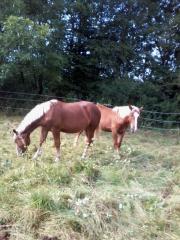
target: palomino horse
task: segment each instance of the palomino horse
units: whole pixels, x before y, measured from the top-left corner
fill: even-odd
[[[108,132],[112,132],[112,135],[114,144],[114,148],[119,152],[121,145],[125,132],[128,127],[132,122],[134,117],[135,111],[136,113],[135,109],[133,109],[131,105],[129,105],[130,113],[123,118],[124,117],[120,117],[116,112],[115,113],[112,109],[100,104],[96,104],[99,109],[101,113],[101,119],[98,128],[98,130],[102,130]]]
[[[131,107],[134,111],[133,118],[130,124],[130,128],[132,133],[136,132],[137,131],[138,119],[143,108],[143,107],[138,108],[138,107],[131,105]],[[117,106],[112,109],[112,110],[118,114],[121,118],[123,118],[130,114],[131,110],[130,110],[129,106]]]
[[[25,117],[16,130],[13,130],[14,134],[14,140],[16,144],[17,155],[24,153],[30,143],[30,135],[37,127],[41,127],[41,131],[40,142],[39,147],[33,158],[37,158],[42,152],[41,147],[43,143],[46,139],[48,132],[51,131],[54,139],[54,143],[56,150],[56,157],[55,161],[59,161],[60,155],[60,132],[71,133],[76,133],[81,131],[85,131],[87,143],[84,149],[82,157],[84,158],[89,147],[92,142],[92,137],[93,139],[95,129],[98,127],[101,115],[100,111],[94,103],[90,102],[83,101],[71,103],[67,103],[56,100],[52,100],[39,104],[32,109]]]
[[[97,129],[96,128],[96,132],[100,132],[98,131],[101,130],[108,132],[112,132],[112,135],[114,144],[114,148],[119,152],[120,147],[126,130],[128,127],[132,122],[134,118],[136,111],[131,105],[129,105],[130,113],[123,118],[124,117],[121,117],[114,111],[112,109],[100,104],[95,105],[97,106],[101,113],[101,117],[99,125]],[[76,145],[78,140],[78,139],[81,133],[80,131],[79,133],[76,137],[75,142]]]

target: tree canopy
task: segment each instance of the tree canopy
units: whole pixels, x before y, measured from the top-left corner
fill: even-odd
[[[179,1],[175,0],[93,0],[21,0],[1,0],[0,5],[1,10],[0,15],[0,86],[2,90],[15,91],[44,94],[51,94],[66,97],[74,97],[122,105],[130,102],[144,105],[148,108],[164,111],[178,111],[180,106],[180,89],[179,66],[180,53],[179,48]]]

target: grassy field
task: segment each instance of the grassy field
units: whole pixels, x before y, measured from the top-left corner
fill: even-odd
[[[180,140],[178,134],[156,132],[152,131],[140,131],[136,134],[126,134],[121,150],[121,156],[117,155],[112,148],[111,134],[102,134],[90,149],[87,159],[81,160],[84,142],[82,136],[77,147],[73,148],[74,135],[62,134],[61,162],[58,164],[54,163],[54,152],[52,138],[50,133],[44,148],[43,156],[36,161],[31,160],[38,143],[38,130],[32,134],[32,143],[27,154],[23,157],[17,158],[11,132],[13,126],[17,126],[20,118],[7,117],[0,116],[0,239],[21,240],[77,240],[106,240],[180,240],[180,190],[179,186],[180,176],[179,166],[180,156]]]

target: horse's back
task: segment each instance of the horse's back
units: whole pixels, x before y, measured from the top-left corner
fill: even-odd
[[[74,133],[79,131],[84,130],[88,127],[91,126],[95,129],[98,125],[100,120],[101,115],[99,110],[94,103],[90,102],[83,101],[70,103],[67,103],[59,101],[55,106],[54,104],[53,114],[52,116],[53,120],[61,131]]]
[[[80,101],[78,102],[68,103],[62,104],[62,101],[61,104],[61,108],[64,107],[62,108],[68,112],[72,113],[73,111],[76,115],[78,113],[79,115],[84,114],[84,112],[88,113],[89,118],[92,118],[92,121],[98,119],[96,120],[100,119],[101,114],[100,113],[99,109],[97,108],[96,104],[92,103],[94,102],[84,101]]]

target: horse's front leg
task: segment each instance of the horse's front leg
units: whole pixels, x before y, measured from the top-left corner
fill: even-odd
[[[118,143],[118,135],[116,131],[112,130],[112,136],[113,140],[114,148],[117,152],[119,152]]]
[[[60,132],[58,131],[54,131],[56,130],[52,131],[53,136],[54,140],[54,144],[56,149],[56,153],[55,162],[59,162],[60,158]]]
[[[86,144],[82,155],[82,159],[84,159],[86,157],[88,149],[93,141],[94,131],[94,129],[93,131],[90,127],[90,129],[88,129],[85,131],[86,135]]]
[[[124,135],[124,133],[120,134],[118,134],[117,141],[117,146],[118,152],[121,146]]]
[[[87,152],[90,145],[89,141],[88,143],[87,141],[84,149],[83,152],[81,159],[82,157],[82,159],[86,158]]]
[[[40,140],[39,146],[36,152],[33,157],[33,159],[36,159],[37,157],[42,155],[42,145],[43,143],[46,139],[48,132],[48,130],[42,127],[41,129]]]
[[[78,140],[80,136],[83,131],[79,131],[81,132],[78,132],[75,138],[74,142],[73,146],[74,144],[74,147],[76,147],[78,142]]]

